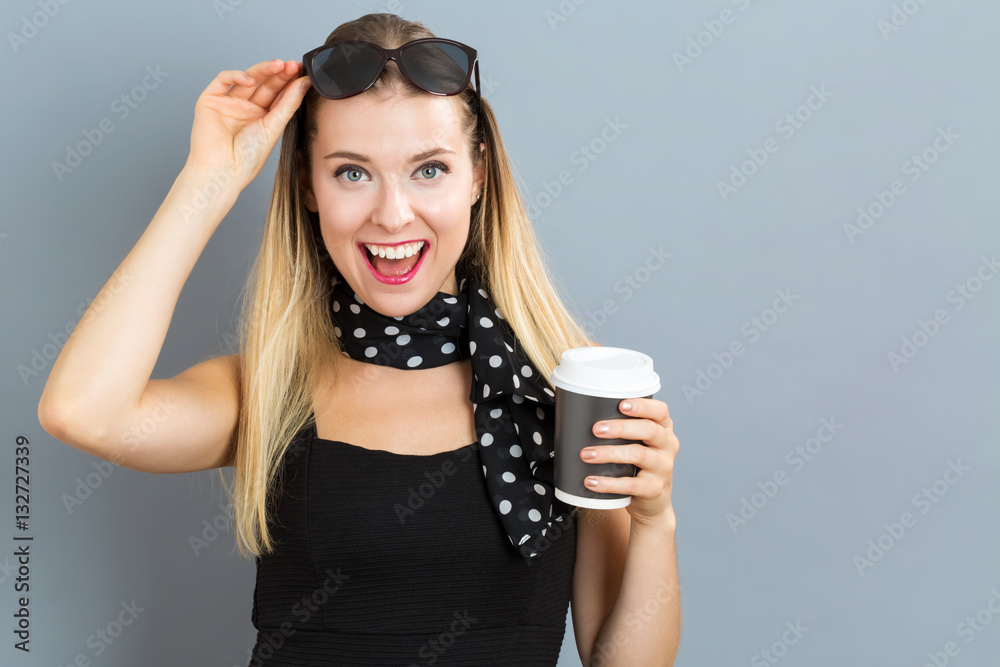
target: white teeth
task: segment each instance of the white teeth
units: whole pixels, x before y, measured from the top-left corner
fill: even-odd
[[[394,259],[411,256],[418,253],[424,245],[423,240],[415,243],[407,244],[400,246],[380,246],[373,244],[364,244],[367,249],[374,255]]]

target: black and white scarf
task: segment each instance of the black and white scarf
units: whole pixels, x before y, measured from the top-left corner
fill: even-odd
[[[455,296],[440,291],[420,309],[406,316],[389,317],[369,308],[341,276],[334,276],[330,308],[336,336],[346,355],[355,360],[403,369],[433,368],[471,357],[473,381],[470,397],[474,410],[479,455],[491,501],[512,545],[528,559],[537,556],[535,547],[557,520],[572,509],[554,496],[554,450],[555,396],[520,346],[514,333],[486,291],[473,279],[462,278]]]

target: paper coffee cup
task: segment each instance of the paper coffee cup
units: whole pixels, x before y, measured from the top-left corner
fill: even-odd
[[[613,509],[627,506],[631,500],[631,495],[594,492],[582,483],[587,476],[627,477],[636,476],[636,465],[617,463],[587,463],[580,458],[580,451],[588,446],[636,443],[636,439],[601,438],[593,434],[594,423],[600,420],[634,418],[619,411],[618,404],[625,398],[649,398],[660,389],[659,377],[653,370],[653,361],[649,356],[636,351],[617,347],[590,346],[570,349],[562,352],[560,364],[551,372],[550,381],[556,388],[555,407],[555,496],[564,502],[577,506],[596,509]]]

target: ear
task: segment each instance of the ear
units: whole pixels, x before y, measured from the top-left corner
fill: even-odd
[[[477,202],[476,196],[480,194],[483,190],[485,179],[485,144],[480,142],[480,158],[477,165],[474,168],[474,174],[472,195],[472,205]]]
[[[299,188],[308,210],[314,213],[318,213],[318,205],[311,183],[311,177],[307,168],[305,167],[304,162],[301,158],[298,161],[298,167],[297,172]]]

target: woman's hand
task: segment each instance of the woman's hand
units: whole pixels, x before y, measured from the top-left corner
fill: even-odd
[[[259,63],[245,71],[229,70],[220,72],[199,97],[196,103],[189,155],[186,166],[213,172],[222,171],[244,186],[250,183],[261,170],[283,129],[300,104],[310,84],[308,77],[301,77],[302,67],[297,61],[272,60]]]
[[[613,419],[596,422],[592,431],[597,437],[639,441],[635,443],[586,447],[581,452],[581,458],[587,463],[612,463],[635,464],[639,469],[634,477],[622,477],[588,476],[585,480],[586,487],[596,492],[632,495],[632,501],[626,508],[634,522],[644,525],[667,525],[674,528],[676,521],[671,500],[673,464],[679,448],[679,442],[673,431],[673,424],[666,404],[660,400],[643,398],[630,398],[620,402],[619,407],[622,413],[636,418]],[[587,458],[588,451],[596,454],[593,458]],[[603,432],[599,431],[603,425],[609,428]],[[631,404],[631,409],[625,409],[625,404]]]

